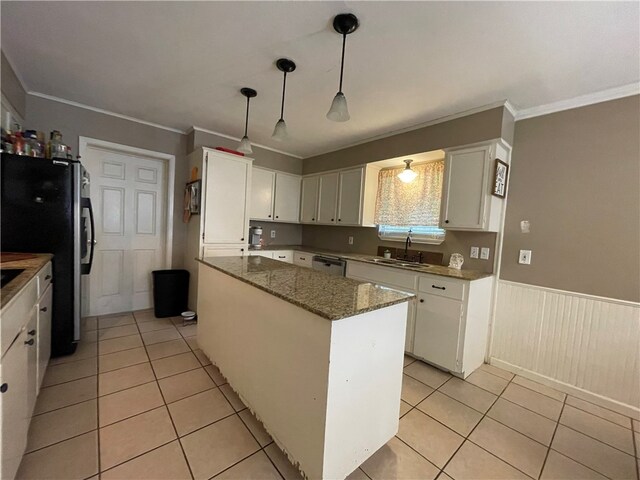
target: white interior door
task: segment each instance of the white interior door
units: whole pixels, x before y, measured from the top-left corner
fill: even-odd
[[[149,158],[105,149],[88,147],[84,153],[82,160],[91,177],[90,195],[94,208],[96,226],[96,241],[93,267],[89,280],[89,315],[97,315],[148,308],[152,306],[152,285],[151,270],[166,268],[167,174],[167,161]]]

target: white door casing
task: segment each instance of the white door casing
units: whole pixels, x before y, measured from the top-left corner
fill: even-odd
[[[171,257],[174,162],[174,156],[81,137],[80,150],[83,163],[91,178],[90,194],[95,215],[96,241],[93,267],[88,279],[88,315],[100,315],[152,307],[152,284],[151,271],[171,267]]]

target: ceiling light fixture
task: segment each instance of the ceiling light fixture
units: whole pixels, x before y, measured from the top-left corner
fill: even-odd
[[[296,68],[296,64],[291,60],[284,58],[279,58],[276,63],[277,68],[284,73],[282,96],[281,109],[280,117],[275,126],[272,136],[273,139],[277,141],[282,141],[288,138],[288,134],[285,121],[283,117],[285,100],[286,83],[287,73],[293,72]]]
[[[248,129],[249,110],[249,106],[250,98],[257,97],[257,92],[253,89],[244,87],[240,90],[241,94],[247,98],[247,102],[245,122],[245,130],[237,151],[247,154],[253,154],[251,143],[247,135]]]
[[[342,91],[346,36],[354,32],[360,26],[357,17],[352,14],[338,14],[333,21],[333,27],[335,31],[343,36],[340,77],[339,90],[335,96],[326,117],[330,120],[338,122],[344,122],[349,120],[350,116],[348,110],[346,98]]]
[[[409,159],[403,161],[406,165],[405,169],[400,173],[396,176],[404,183],[409,183],[413,181],[418,175],[415,171],[411,169],[410,165],[413,160]]]

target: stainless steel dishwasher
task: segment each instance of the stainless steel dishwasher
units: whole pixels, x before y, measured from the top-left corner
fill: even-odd
[[[346,261],[336,257],[329,257],[325,256],[315,255],[312,259],[312,268],[316,270],[322,271],[328,274],[332,275],[341,276],[345,276],[346,266]]]

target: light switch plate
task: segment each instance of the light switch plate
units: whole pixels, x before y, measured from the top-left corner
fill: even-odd
[[[353,236],[349,236],[348,239],[348,243],[349,245],[353,245],[354,243],[354,238]]]
[[[531,264],[531,259],[532,251],[530,250],[520,250],[519,253],[519,264],[524,264],[528,265]]]
[[[489,258],[490,253],[490,249],[487,247],[482,247],[481,249],[480,258],[484,260],[488,260]]]
[[[271,230],[270,233],[270,238],[276,238],[276,230]]]
[[[479,255],[479,247],[476,247],[472,246],[470,250],[470,258],[474,258],[477,259]]]

